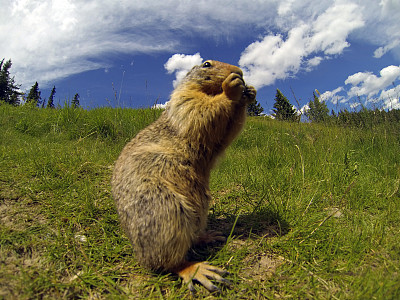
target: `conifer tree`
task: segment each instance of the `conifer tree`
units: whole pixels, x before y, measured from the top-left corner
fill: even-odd
[[[317,96],[315,92],[313,92],[313,98],[315,98],[308,103],[309,109],[305,111],[305,114],[310,121],[313,122],[322,122],[326,121],[329,117],[329,110],[326,105],[325,101],[320,101],[319,97]]]
[[[52,108],[56,107],[54,105],[54,96],[56,92],[56,90],[55,86],[53,86],[53,90],[52,88],[47,104],[46,108],[47,107],[48,108]]]
[[[41,103],[41,93],[39,90],[38,82],[35,82],[35,83],[31,88],[27,97],[26,103],[31,103],[35,106],[39,106]]]
[[[18,105],[19,103],[19,98],[22,94],[19,90],[19,86],[15,84],[15,82],[14,77],[10,77],[9,69],[11,68],[12,64],[11,60],[9,60],[5,62],[3,58],[0,62],[0,100],[2,100],[6,102],[7,103],[14,105]]]
[[[249,104],[247,108],[247,114],[250,116],[260,116],[264,109],[263,108],[257,101],[254,102]]]
[[[283,120],[294,121],[298,119],[295,108],[290,103],[288,100],[282,93],[279,89],[277,89],[273,111],[273,116],[278,120]]]
[[[76,108],[80,106],[80,97],[78,93],[76,93],[72,101],[72,105],[75,109]]]

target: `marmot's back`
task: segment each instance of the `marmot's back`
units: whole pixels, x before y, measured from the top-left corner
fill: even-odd
[[[242,72],[238,67],[215,61],[207,61],[200,66],[194,67],[174,91],[166,109],[158,120],[143,130],[126,145],[116,163],[112,181],[112,187],[121,223],[133,245],[136,258],[140,263],[148,267],[176,272],[188,283],[193,276],[209,289],[212,285],[210,281],[203,278],[207,268],[202,264],[198,265],[199,271],[193,269],[194,264],[189,263],[185,260],[185,256],[190,247],[204,234],[210,197],[208,184],[210,171],[217,156],[227,147],[243,126],[246,112],[246,104],[254,100],[256,91],[251,87],[246,87],[242,78]],[[209,277],[218,279],[217,274],[220,270],[216,267]]]

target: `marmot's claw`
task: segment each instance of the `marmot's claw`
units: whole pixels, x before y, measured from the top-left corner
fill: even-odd
[[[245,102],[251,103],[255,101],[256,99],[256,89],[254,87],[245,85],[245,90],[243,92],[243,96],[248,99],[246,99],[247,101]]]
[[[193,294],[197,291],[196,290],[193,284],[193,281],[190,281],[188,284],[188,288],[191,293]]]

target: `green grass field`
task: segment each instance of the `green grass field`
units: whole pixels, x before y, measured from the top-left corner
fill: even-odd
[[[196,297],[236,299],[293,298],[302,299],[400,299],[400,191],[400,124],[387,123],[367,129],[337,127],[333,125],[287,123],[257,117],[249,119],[241,135],[227,151],[212,174],[211,185],[213,200],[210,210],[209,225],[229,236],[227,243],[195,249],[190,255],[229,270],[227,277],[234,283],[231,287],[222,287],[222,294],[211,295],[199,285]],[[110,180],[113,164],[125,144],[142,128],[157,118],[161,111],[101,108],[88,111],[68,107],[54,110],[0,105],[0,299],[132,299],[151,298],[178,299],[192,296],[175,275],[153,273],[136,264],[129,241],[120,229],[110,190]]]

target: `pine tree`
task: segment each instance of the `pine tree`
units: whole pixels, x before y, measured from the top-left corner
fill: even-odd
[[[250,116],[260,116],[264,109],[263,108],[257,101],[254,102],[249,104],[247,108],[247,114]]]
[[[26,103],[31,103],[35,106],[39,106],[41,103],[41,93],[39,90],[38,82],[35,82],[35,83],[31,88],[27,97]]]
[[[76,93],[72,101],[72,105],[75,109],[76,108],[80,106],[80,97],[78,93]]]
[[[305,111],[305,114],[310,121],[313,122],[322,122],[326,121],[329,117],[329,110],[326,105],[325,101],[320,101],[319,97],[317,96],[315,92],[313,92],[313,96],[314,100],[312,100],[308,103],[309,109]]]
[[[47,107],[48,108],[52,108],[56,107],[54,105],[54,96],[56,92],[56,90],[55,86],[53,86],[53,90],[52,88],[47,104],[46,108]]]
[[[10,77],[9,69],[11,68],[12,64],[11,60],[4,62],[4,57],[0,62],[0,100],[2,100],[9,104],[15,105],[19,105],[19,99],[22,94],[19,90],[19,86],[15,84],[15,82],[14,77]]]
[[[277,89],[273,111],[273,116],[278,120],[283,120],[294,121],[298,119],[295,108],[290,103],[288,100],[282,93],[279,89]]]

